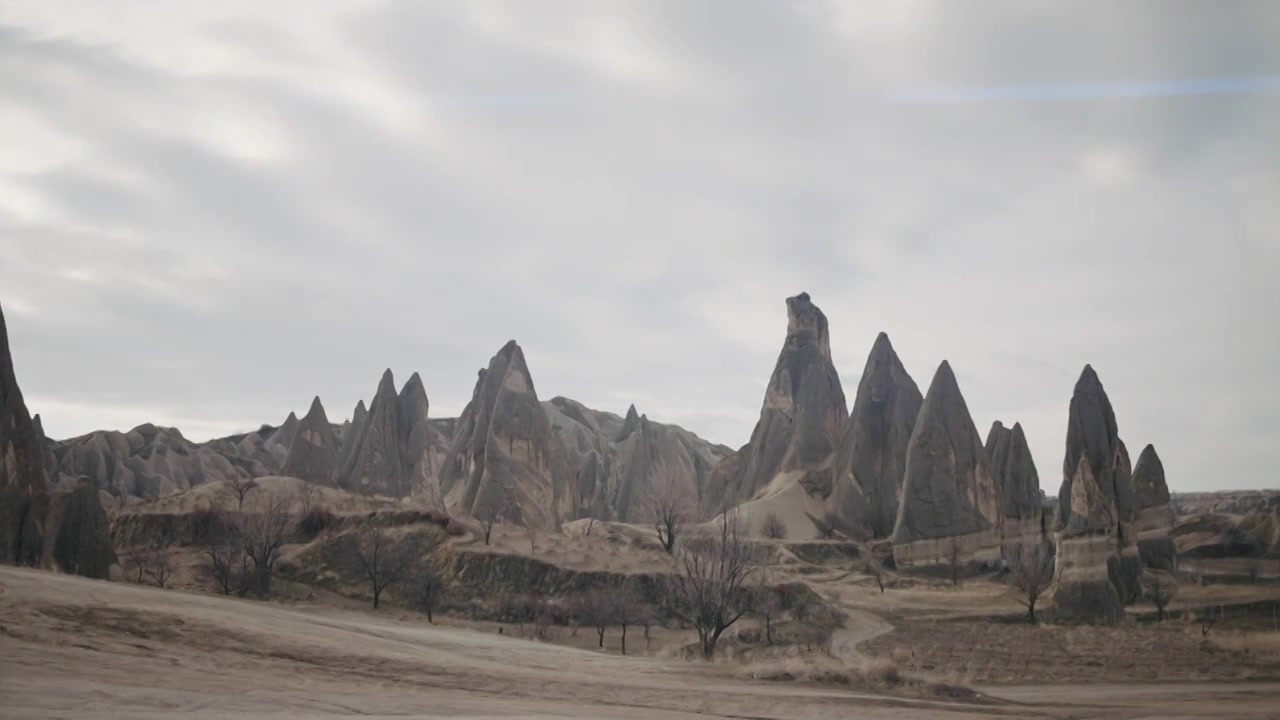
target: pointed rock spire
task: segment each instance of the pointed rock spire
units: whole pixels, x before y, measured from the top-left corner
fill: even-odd
[[[559,492],[552,474],[552,437],[550,421],[538,400],[522,349],[512,339],[493,357],[487,369],[480,372],[472,398],[459,419],[457,433],[441,470],[441,487],[448,507],[473,515],[494,514],[531,527],[547,528],[555,525]]]
[[[1000,494],[1002,514],[1007,518],[1023,520],[1040,517],[1041,509],[1040,488],[1038,475],[1021,423],[1015,423],[1012,429],[1006,429],[1000,421],[995,421],[990,429],[985,446],[988,462]]]
[[[873,538],[884,538],[892,535],[898,512],[899,500],[905,469],[907,449],[923,399],[917,386],[903,366],[887,335],[881,332],[875,341],[860,380],[847,430],[841,442],[836,461],[836,477],[832,500],[834,511],[845,526]]]
[[[637,411],[635,405],[631,404],[625,417],[622,428],[617,438],[618,443],[623,441],[640,427],[640,416]]]
[[[1141,453],[1133,472],[1133,484],[1138,507],[1143,509],[1167,506],[1170,500],[1169,490],[1166,482],[1163,464],[1152,444],[1148,444]]]
[[[1135,524],[1136,541],[1141,559],[1146,566],[1171,572],[1177,570],[1177,549],[1170,536],[1175,523],[1175,516],[1170,503],[1170,495],[1166,481],[1164,467],[1153,446],[1148,444],[1140,454],[1133,471],[1133,481],[1135,498],[1138,508],[1138,518]]]
[[[338,444],[320,399],[317,395],[313,401],[307,414],[299,424],[297,432],[281,471],[283,475],[297,477],[310,482],[329,486],[333,485],[338,471]]]
[[[782,473],[792,474],[809,495],[826,501],[832,491],[835,454],[849,420],[845,397],[831,358],[827,318],[805,292],[787,299],[788,327],[786,339],[767,388],[760,416],[740,463],[721,465],[722,469],[734,468],[733,476],[726,477],[717,471],[703,500],[703,512],[711,512],[749,500]]]
[[[40,562],[45,540],[43,525],[49,499],[43,452],[39,445],[37,434],[16,379],[3,311],[0,307],[0,562],[33,565]]]
[[[901,502],[893,536],[895,559],[908,562],[938,558],[938,540],[983,535],[965,543],[967,551],[999,545],[998,531],[1003,522],[998,492],[987,462],[986,453],[949,363],[944,360],[939,367],[925,397],[908,445]]]
[[[408,494],[401,462],[399,437],[399,399],[395,389],[393,373],[387,368],[381,379],[365,420],[359,429],[352,452],[342,473],[341,484],[350,491],[363,494],[402,497]]]
[[[402,389],[399,398],[399,436],[406,483],[420,500],[432,506],[441,506],[442,502],[434,466],[433,431],[428,421],[429,401],[419,373],[414,372]]]

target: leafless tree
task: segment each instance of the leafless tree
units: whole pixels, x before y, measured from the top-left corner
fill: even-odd
[[[676,543],[688,518],[689,509],[696,504],[687,491],[679,485],[674,476],[666,475],[656,481],[648,500],[654,517],[654,526],[663,549],[669,554],[674,555]]]
[[[133,577],[136,584],[143,584],[146,575],[145,570],[146,562],[145,558],[146,548],[139,548],[125,554],[123,558],[124,569],[128,576]]]
[[[594,514],[588,517],[588,523],[584,532],[584,537],[589,537],[593,530],[596,523],[596,518]]]
[[[429,623],[433,623],[433,613],[442,605],[446,592],[445,577],[438,563],[431,558],[414,563],[407,579],[408,594],[413,607],[426,615]]]
[[[573,600],[572,611],[575,618],[579,623],[595,629],[598,635],[598,644],[599,648],[604,648],[604,637],[608,628],[613,622],[613,601],[607,588],[595,588],[579,595]]]
[[[492,529],[499,519],[501,515],[500,509],[494,505],[486,504],[476,511],[476,519],[480,522],[484,539],[485,546],[490,545]]]
[[[233,477],[224,480],[223,485],[237,500],[237,510],[243,511],[244,505],[244,501],[251,491],[257,487],[257,483],[254,479],[248,478]]]
[[[1176,594],[1178,587],[1176,580],[1171,574],[1153,571],[1144,575],[1141,580],[1142,588],[1145,596],[1156,606],[1158,613],[1158,621],[1163,621],[1166,616],[1166,608]]]
[[[621,653],[626,656],[626,641],[628,626],[638,623],[643,621],[644,609],[638,598],[634,587],[629,581],[612,590],[609,594],[609,614],[613,623],[619,626],[621,631]]]
[[[318,490],[314,484],[305,480],[301,480],[298,492],[301,512],[304,517],[311,512]]]
[[[201,557],[197,569],[201,576],[207,581],[211,583],[216,591],[224,595],[230,595],[234,592],[242,596],[248,591],[249,587],[246,575],[247,558],[244,554],[242,544],[232,531],[217,537],[210,538],[201,549]]]
[[[382,528],[375,527],[361,532],[353,540],[351,552],[361,568],[371,588],[373,609],[379,608],[381,595],[387,588],[402,581],[410,571],[414,561],[414,553],[410,552],[408,544],[396,542],[386,534]]]
[[[881,593],[884,593],[885,589],[883,574],[883,568],[881,564],[873,559],[869,559],[864,564],[864,572],[872,577],[876,582]]]
[[[158,587],[163,588],[171,577],[175,569],[168,552],[167,548],[156,546],[146,549],[142,554],[142,560],[144,572]]]
[[[270,596],[273,571],[281,548],[293,532],[295,517],[291,512],[287,498],[269,496],[258,500],[249,512],[239,513],[236,524],[236,534],[239,539],[244,554],[252,564],[252,577],[249,584],[261,600]]]
[[[666,577],[664,592],[672,612],[697,629],[702,655],[707,659],[711,659],[720,635],[752,608],[752,598],[747,586],[755,574],[759,561],[751,545],[743,536],[734,511],[721,516],[719,535],[708,538],[699,538],[683,543],[677,555],[677,573]]]
[[[754,600],[756,613],[765,621],[766,641],[768,645],[773,645],[772,628],[772,622],[782,613],[782,598],[778,588],[762,584],[756,591]]]
[[[961,545],[958,538],[952,537],[949,542],[947,558],[949,563],[950,576],[953,586],[958,586],[962,557],[962,552]]]
[[[1261,574],[1261,560],[1257,558],[1252,558],[1246,561],[1246,574],[1252,584],[1257,584],[1259,578]]]
[[[1013,545],[1009,549],[1009,567],[1008,582],[1013,591],[1017,600],[1027,608],[1029,619],[1032,624],[1036,624],[1036,606],[1039,599],[1046,593],[1053,581],[1054,573],[1054,559],[1048,546],[1043,543]]]
[[[776,540],[785,538],[787,534],[787,528],[780,516],[775,513],[770,513],[765,517],[762,529],[765,537]]]

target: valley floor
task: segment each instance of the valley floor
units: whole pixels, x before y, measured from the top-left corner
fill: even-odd
[[[341,609],[300,609],[274,604],[96,581],[4,566],[0,571],[0,707],[5,718],[316,717],[531,717],[940,718],[1175,717],[1276,717],[1280,710],[1280,683],[1233,683],[1018,686],[988,689],[991,701],[979,704],[889,697],[826,687],[743,680],[727,666],[650,658],[631,658]],[[853,646],[881,633],[883,626],[855,628],[838,642]]]

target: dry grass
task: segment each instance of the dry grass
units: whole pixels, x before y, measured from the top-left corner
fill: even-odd
[[[1213,645],[1226,651],[1237,652],[1262,662],[1280,663],[1280,632],[1232,632],[1213,634],[1211,641]]]
[[[834,658],[815,655],[781,657],[753,662],[743,667],[738,674],[743,679],[837,685],[860,691],[904,695],[915,697],[938,697],[984,703],[993,702],[990,698],[967,687],[937,681],[926,677],[901,673],[896,662],[888,658],[871,658],[854,668]]]

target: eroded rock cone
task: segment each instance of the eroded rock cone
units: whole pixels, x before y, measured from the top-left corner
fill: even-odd
[[[848,426],[837,453],[835,483],[832,498],[834,512],[844,526],[866,537],[883,538],[891,536],[896,522],[908,447],[923,400],[918,388],[901,363],[885,333],[879,333],[861,377]]]
[[[97,578],[109,578],[116,561],[110,533],[97,489],[89,480],[80,481],[71,492],[49,493],[42,434],[32,421],[16,379],[3,312],[0,308],[0,562],[57,567],[66,572]]]
[[[399,430],[399,402],[391,370],[387,368],[381,379],[365,420],[361,425],[342,475],[341,483],[347,490],[363,494],[405,497],[410,490],[404,477],[400,455]]]
[[[286,460],[281,471],[283,475],[295,477],[317,484],[333,486],[338,470],[338,445],[331,425],[318,395],[313,401],[307,414],[300,422]]]
[[[1086,457],[1082,456],[1068,481],[1070,488],[1065,515],[1068,519],[1059,532],[1055,572],[1054,600],[1057,616],[1063,620],[1101,624],[1116,624],[1123,615],[1120,593],[1114,582],[1120,560],[1112,535],[1115,526],[1114,503],[1110,495],[1097,480]]]
[[[441,489],[448,507],[476,516],[499,515],[506,521],[538,528],[550,528],[558,522],[555,512],[558,495],[552,471],[552,430],[547,414],[539,402],[522,350],[514,340],[506,344],[479,375],[473,396],[459,419],[457,433],[441,472]]]
[[[1140,557],[1147,567],[1174,572],[1177,567],[1177,549],[1170,536],[1175,522],[1163,465],[1153,446],[1149,444],[1143,449],[1133,470],[1134,493],[1138,507],[1138,517],[1135,523],[1135,532]]]
[[[1059,493],[1058,516],[1054,527],[1059,530],[1071,524],[1072,507],[1070,501],[1073,479],[1077,476],[1079,464],[1084,461],[1109,505],[1112,521],[1111,541],[1117,557],[1110,562],[1113,582],[1124,605],[1135,602],[1141,594],[1140,584],[1141,562],[1134,539],[1133,523],[1137,517],[1137,506],[1132,483],[1130,460],[1127,449],[1119,436],[1114,411],[1099,378],[1091,366],[1086,365],[1074,389],[1070,407],[1064,467],[1064,481]]]
[[[827,318],[805,292],[787,299],[788,329],[785,342],[766,391],[760,418],[732,476],[713,475],[710,490],[702,505],[704,509],[731,507],[748,500],[776,481],[801,484],[809,495],[825,500],[831,495],[835,454],[848,422],[848,410],[839,378],[831,358]]]
[[[432,506],[443,506],[434,459],[435,432],[428,419],[429,401],[419,374],[415,372],[406,383],[399,396],[399,436],[401,444],[401,458],[404,465],[405,481],[419,499]]]
[[[1038,475],[1023,429],[1019,423],[1015,423],[1011,429],[996,420],[989,431],[985,445],[988,461],[1001,498],[1001,510],[1005,518],[1005,542],[1038,542],[1046,528],[1042,528],[1042,496]]]
[[[341,448],[341,455],[340,472],[344,471],[349,464],[358,442],[359,435],[362,430],[368,414],[364,401],[360,399],[355,407],[348,427],[344,430]]]
[[[45,538],[44,519],[49,500],[47,475],[44,466],[45,455],[16,379],[3,311],[0,307],[0,562],[33,565],[40,563]]]
[[[949,364],[945,360],[938,369],[926,395],[908,446],[901,502],[893,536],[895,561],[900,564],[945,561],[955,552],[967,561],[994,561],[999,555],[1002,516],[998,491],[987,464],[986,453]]]

